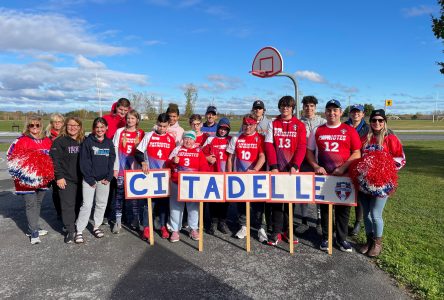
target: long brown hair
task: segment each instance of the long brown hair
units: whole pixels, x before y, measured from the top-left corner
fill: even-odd
[[[374,136],[378,145],[382,146],[384,141],[384,138],[388,135],[389,131],[387,124],[387,121],[384,121],[384,127],[378,132],[380,133],[375,134],[372,128],[370,123],[369,127],[370,125],[370,129],[367,135],[367,139],[364,145],[364,147],[365,147],[370,144],[370,143]]]
[[[77,137],[76,140],[79,143],[83,142],[85,135],[85,134],[82,122],[80,118],[73,116],[72,116],[65,119],[63,131],[61,132],[61,136],[69,136],[67,129],[68,125],[67,127],[68,122],[72,120],[76,122],[80,127],[80,129]]]

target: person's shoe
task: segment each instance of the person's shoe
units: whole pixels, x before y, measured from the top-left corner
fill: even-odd
[[[160,229],[161,234],[161,238],[164,239],[168,239],[170,236],[170,234],[166,227],[167,226],[162,226]]]
[[[107,217],[104,217],[102,223],[102,225],[108,225],[109,224],[108,219]]]
[[[62,228],[62,232],[65,233],[69,232],[68,231],[66,227],[67,226],[63,226]]]
[[[146,241],[150,239],[150,229],[147,225],[147,227],[144,227],[141,237],[142,240]]]
[[[240,230],[235,234],[235,237],[239,239],[243,239],[245,238],[247,234],[247,230],[246,226],[242,226]]]
[[[280,233],[276,234],[273,234],[269,240],[268,240],[267,244],[271,246],[277,246],[280,241],[282,241],[282,234]]]
[[[358,252],[362,254],[366,254],[372,246],[373,244],[373,235],[371,234],[369,235],[367,235],[367,239],[365,244],[361,245],[358,250]]]
[[[113,227],[112,232],[112,233],[117,234],[119,234],[121,229],[121,222],[116,222]]]
[[[265,229],[261,228],[258,231],[258,236],[259,242],[264,243],[268,242],[268,237],[265,231]]]
[[[219,231],[223,234],[228,234],[230,231],[226,223],[224,222],[219,222],[217,226],[217,230]]]
[[[284,232],[282,235],[282,240],[288,243],[289,243],[289,237],[288,232]],[[293,244],[298,244],[299,242],[298,238],[295,235],[293,239]]]
[[[171,234],[170,238],[170,242],[175,243],[173,242],[178,242],[180,240],[180,236],[178,231],[173,231]]]
[[[342,252],[352,252],[352,248],[350,244],[346,241],[341,241],[343,242],[336,241],[336,243],[339,248]]]
[[[39,233],[40,232],[36,231],[32,233],[31,232],[30,238],[30,242],[32,245],[41,243],[41,241],[39,237]]]
[[[74,233],[72,232],[68,232],[70,233],[67,233],[64,239],[64,242],[68,244],[74,243]]]
[[[213,235],[215,234],[216,227],[216,223],[211,223],[210,227],[208,227],[206,231],[207,231],[208,234]]]
[[[43,236],[48,234],[48,231],[43,229],[39,229],[38,231],[39,235],[40,236],[38,237]],[[31,237],[31,234],[29,233],[25,234],[29,237]]]
[[[302,225],[308,226],[308,221],[307,217],[303,217],[302,220]]]
[[[357,236],[359,234],[361,226],[360,227],[360,222],[355,222],[353,230],[350,232],[350,236]]]
[[[380,238],[374,238],[373,240],[373,244],[369,251],[367,253],[368,256],[371,257],[375,257],[379,256],[382,250],[382,237],[378,237]]]
[[[199,232],[200,231],[192,229],[190,232],[189,237],[190,235],[190,238],[196,241],[199,241],[200,237]]]
[[[328,251],[328,240],[322,240],[320,246],[320,250],[324,251]]]
[[[130,225],[131,230],[138,231],[140,230],[139,225],[139,220],[137,219],[133,219]]]

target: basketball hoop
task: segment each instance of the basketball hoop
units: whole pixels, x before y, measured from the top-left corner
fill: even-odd
[[[279,73],[283,72],[283,61],[281,55],[277,49],[273,47],[268,46],[261,49],[256,55],[253,61],[251,74],[258,77],[265,78],[274,76]]]

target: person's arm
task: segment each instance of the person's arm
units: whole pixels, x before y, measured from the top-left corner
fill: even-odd
[[[332,175],[340,176],[344,174],[347,170],[351,163],[355,160],[360,158],[361,156],[361,152],[358,148],[358,150],[354,150],[350,156],[345,163],[338,167],[333,170]]]
[[[271,171],[277,172],[278,170],[277,158],[276,151],[274,145],[273,125],[273,121],[270,121],[268,125],[267,131],[265,139],[265,152],[267,159],[267,161]]]
[[[61,163],[63,159],[63,148],[60,142],[62,140],[60,139],[56,139],[53,143],[50,150],[50,156],[52,159],[54,167],[54,173],[56,181],[57,186],[61,189],[65,189],[66,185],[65,175]]]
[[[315,155],[313,150],[307,148],[306,153],[306,157],[305,157],[307,161],[312,167],[314,170],[314,171],[316,174],[327,175],[327,171],[316,162]]]
[[[247,170],[250,171],[255,172],[259,172],[264,164],[265,162],[265,155],[262,151],[261,153],[259,153],[257,161],[253,169]]]
[[[297,130],[297,146],[294,154],[292,160],[292,164],[291,166],[294,171],[292,169],[291,172],[292,174],[298,171],[305,157],[307,145],[306,132],[305,125],[301,122],[299,122]]]
[[[114,145],[111,140],[109,141],[110,153],[108,159],[108,168],[109,172],[107,178],[105,179],[109,182],[113,179],[114,175],[114,164],[117,156],[115,150]]]
[[[119,146],[121,133],[123,129],[119,128],[116,132],[112,140],[112,142],[114,146],[114,150],[116,154],[120,153],[119,152]],[[115,159],[113,168],[114,172],[113,176],[117,178],[118,172],[120,167],[119,164],[119,156],[120,155],[116,155],[116,159]]]
[[[91,186],[95,186],[96,182],[94,176],[93,177],[92,164],[92,156],[90,150],[89,140],[87,140],[82,144],[79,156],[81,157],[79,158],[80,164],[80,169],[83,176],[84,181],[88,183]]]
[[[227,157],[226,170],[228,172],[232,172],[233,170],[233,161],[234,159],[233,154],[229,153],[228,153]]]

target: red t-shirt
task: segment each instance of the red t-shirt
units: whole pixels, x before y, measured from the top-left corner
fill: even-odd
[[[235,163],[233,170],[235,171],[242,172],[246,171],[255,167],[260,154],[264,152],[264,137],[256,132],[251,135],[246,135],[242,134],[237,137],[233,137],[228,145],[226,152],[234,155],[235,159],[234,161]]]
[[[199,147],[190,148],[186,148],[183,146],[178,146],[171,153],[167,162],[167,166],[171,168],[172,172],[171,175],[171,179],[174,183],[178,183],[178,172],[183,171],[196,171],[194,172],[203,171],[208,171],[207,162],[206,158],[202,151]],[[177,164],[173,162],[175,156],[179,157],[179,161]]]

